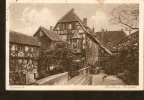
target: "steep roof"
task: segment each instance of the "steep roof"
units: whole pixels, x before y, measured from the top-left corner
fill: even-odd
[[[65,14],[57,23],[65,22],[69,22],[78,21],[80,25],[81,25],[83,29],[87,34],[87,35],[93,39],[94,41],[94,42],[98,43],[100,47],[104,49],[105,51],[111,55],[113,54],[108,50],[108,49],[103,46],[102,45],[93,35],[93,31],[79,18],[74,11],[74,9],[69,10],[71,11],[67,11],[69,12]]]
[[[9,32],[10,38],[10,43],[15,43],[29,45],[36,46],[40,46],[39,42],[38,41],[35,37],[25,35],[21,33],[13,31],[11,31]]]
[[[61,19],[59,19],[58,23],[61,22],[69,22],[78,21],[83,24],[84,24],[82,20],[75,14],[74,9],[72,9],[66,13]]]
[[[62,40],[58,34],[53,31],[47,29],[41,26],[40,26],[38,30],[42,30],[51,40],[56,41],[62,41]],[[35,36],[37,33],[37,32],[33,35]]]
[[[126,36],[127,36],[125,32],[121,30],[119,31],[109,31],[97,32],[93,35],[98,38],[98,39],[107,49],[111,50],[113,46],[113,45],[117,44],[120,40]]]

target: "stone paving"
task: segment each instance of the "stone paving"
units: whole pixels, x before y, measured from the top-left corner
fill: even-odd
[[[93,75],[92,80],[92,85],[126,85],[121,79],[117,78],[113,75],[108,76],[107,75],[105,74],[96,74],[98,75]],[[104,81],[103,78],[105,76],[106,76],[108,77],[104,78]]]

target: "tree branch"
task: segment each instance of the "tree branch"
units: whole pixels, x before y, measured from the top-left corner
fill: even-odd
[[[122,22],[119,14],[119,18],[117,19],[119,19],[119,23],[120,23],[130,28],[131,29],[135,30],[136,29],[140,29],[138,28],[134,28],[131,26],[127,24]]]

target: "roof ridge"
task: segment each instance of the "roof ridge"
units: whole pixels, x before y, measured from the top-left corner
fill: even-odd
[[[41,26],[42,27],[40,27],[48,37],[52,40],[52,38],[47,34],[46,33],[47,30],[49,30],[45,28]],[[46,30],[46,31],[45,31],[45,30]]]
[[[82,22],[82,20],[78,17],[76,13],[73,14],[77,17],[78,21]],[[80,24],[84,25],[86,24],[82,23]]]
[[[44,31],[44,32],[51,40],[58,41],[62,41],[62,40],[59,35],[55,32],[46,28],[42,26],[39,28],[43,29],[41,30]],[[51,36],[51,31],[53,34],[54,35],[58,38],[58,40],[56,39],[54,40],[54,36]],[[49,35],[48,33],[49,31]]]
[[[29,37],[36,38],[30,35],[26,34],[25,34],[21,32],[14,31],[10,30],[9,33],[14,32],[16,34],[17,34]]]
[[[10,42],[18,43],[30,45],[37,46],[39,46],[39,42],[38,42],[37,38],[33,37],[34,36],[29,36],[20,32],[12,31],[10,29],[9,35],[10,33]],[[27,40],[26,41],[26,39],[27,39]]]

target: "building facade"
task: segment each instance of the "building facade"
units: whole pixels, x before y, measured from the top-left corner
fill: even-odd
[[[78,17],[74,11],[74,9],[72,9],[62,17],[57,23],[53,30],[55,32],[60,36],[63,40],[64,41],[70,44],[70,46],[72,49],[73,53],[74,53],[78,56],[80,61],[84,62],[84,65],[88,65],[88,64],[100,66],[100,61],[101,61],[102,64],[102,60],[99,60],[100,59],[104,57],[102,54],[104,53],[106,55],[111,55],[112,53],[103,46],[101,44],[97,39],[97,38],[92,35],[94,32],[94,31],[90,29],[87,25],[87,18],[84,18],[83,21]]]
[[[46,56],[45,58],[46,53],[48,53],[54,50],[55,50],[55,44],[58,42],[63,42],[59,35],[54,32],[51,30],[49,30],[41,26],[39,28],[33,36],[38,39],[38,40],[40,43],[41,44],[39,50],[40,51],[39,54],[40,55],[39,58],[39,66],[40,66],[38,70],[42,77],[45,77],[41,74],[47,72],[50,70],[50,66],[45,60]]]
[[[14,84],[28,84],[34,81],[38,76],[37,70],[38,66],[39,51],[39,47],[40,45],[36,38],[35,38],[31,36],[24,35],[24,34],[12,31],[10,31],[10,36],[9,53],[9,71],[10,79],[9,81],[11,85]]]

